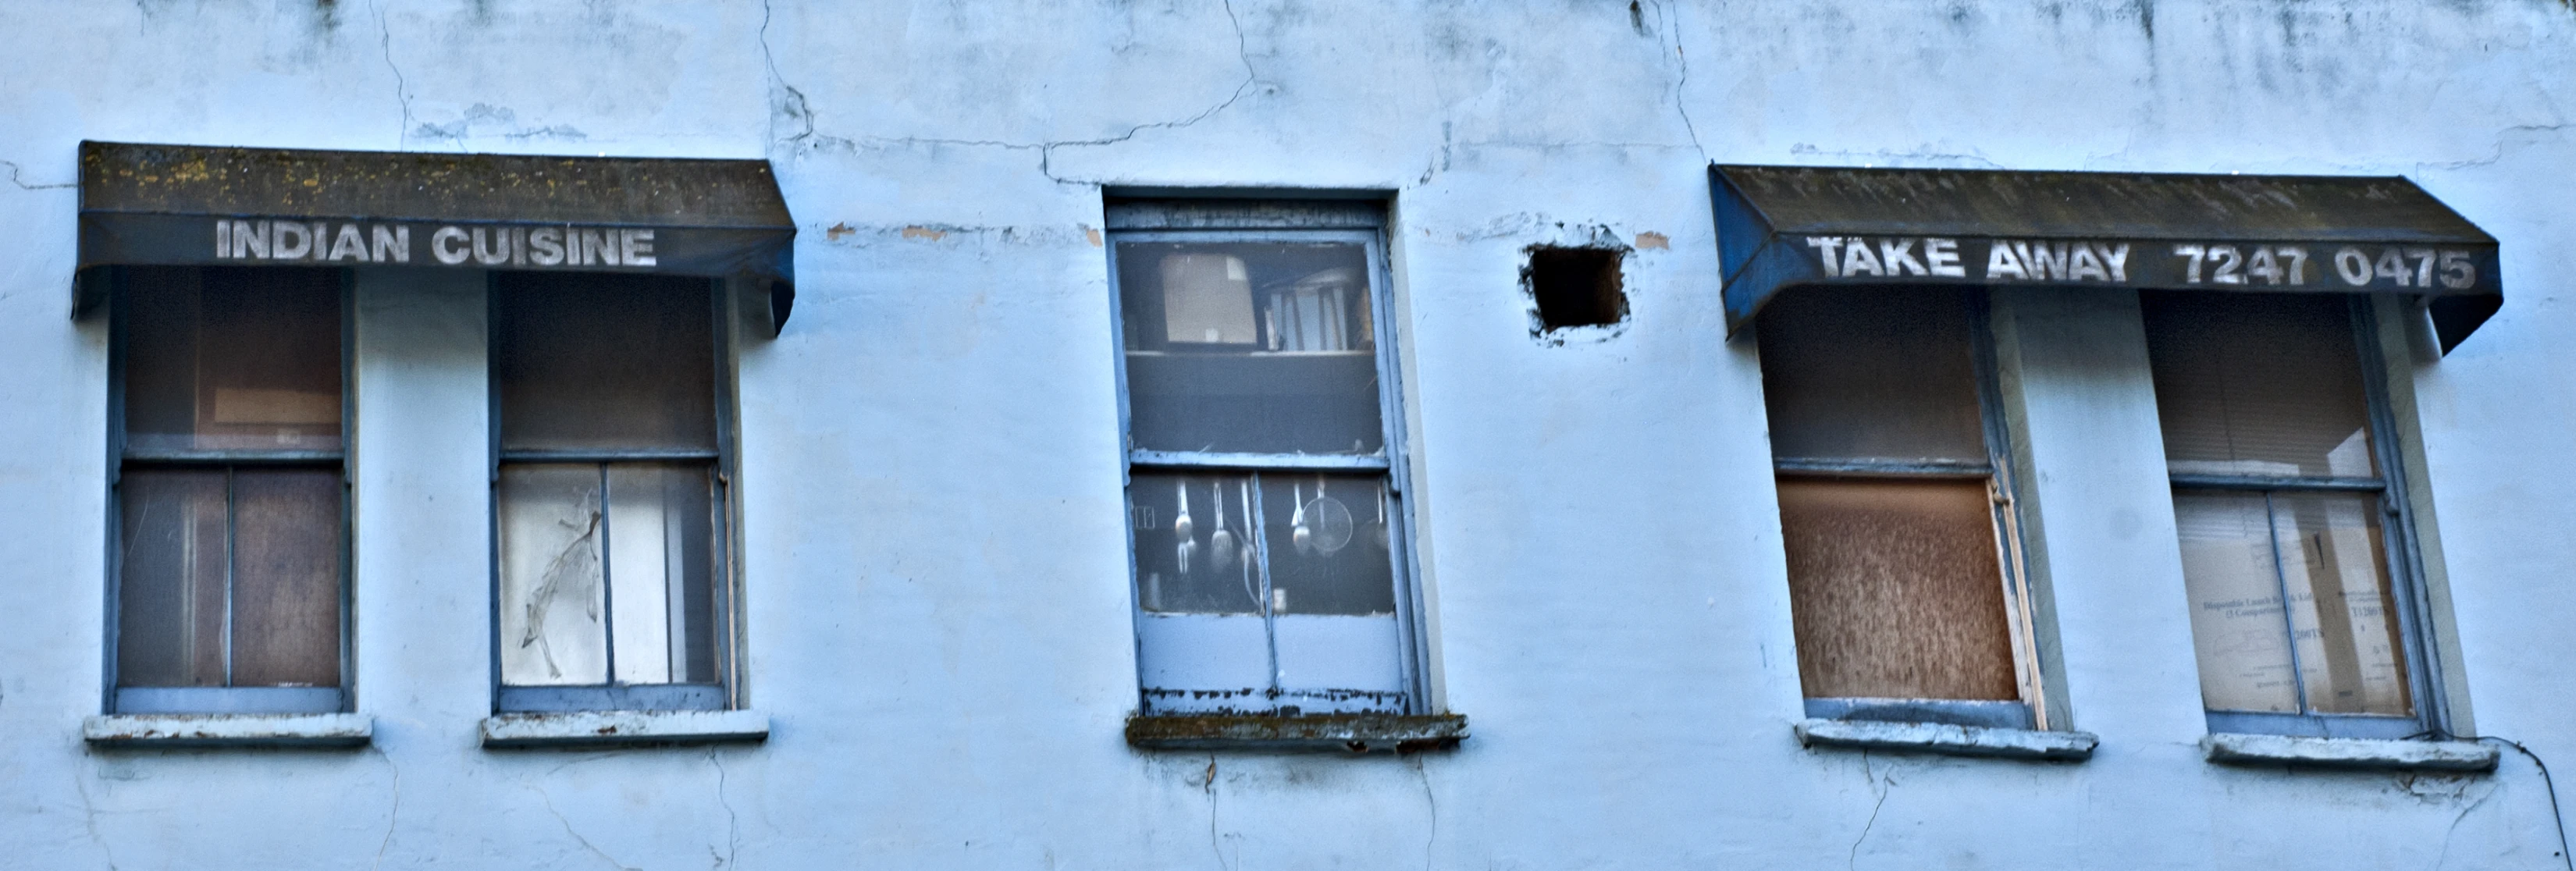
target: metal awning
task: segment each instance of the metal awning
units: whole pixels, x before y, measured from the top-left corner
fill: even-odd
[[[2445,353],[2501,308],[2497,242],[2405,178],[1841,168],[1712,165],[1710,170],[1729,334],[1750,321],[1770,297],[1797,285],[1961,283],[1988,285],[2104,286],[2155,289],[2395,293],[2425,302]]]
[[[783,325],[793,298],[792,221],[767,161],[328,151],[83,142],[81,146],[79,267],[145,265],[393,266],[397,267],[591,271],[745,278],[767,282],[774,326]],[[88,311],[104,298],[97,281],[82,280],[75,311]]]

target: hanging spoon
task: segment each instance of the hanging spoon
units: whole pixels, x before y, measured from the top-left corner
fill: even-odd
[[[1305,498],[1302,493],[1302,483],[1292,485],[1296,502],[1296,506],[1292,515],[1292,527],[1291,538],[1295,551],[1302,556],[1312,552],[1312,532],[1307,523]]]
[[[1387,497],[1385,484],[1381,481],[1378,486],[1379,494],[1376,501],[1377,507],[1377,519],[1373,525],[1371,540],[1378,550],[1385,551],[1391,549],[1390,534],[1387,513]]]
[[[1179,510],[1173,525],[1177,541],[1177,556],[1179,563],[1179,574],[1189,574],[1197,546],[1194,536],[1194,525],[1189,509],[1185,482],[1175,482]]]
[[[1236,537],[1226,528],[1227,514],[1222,497],[1221,483],[1211,485],[1215,497],[1216,527],[1210,540],[1212,566],[1221,570],[1232,566],[1236,556]]]

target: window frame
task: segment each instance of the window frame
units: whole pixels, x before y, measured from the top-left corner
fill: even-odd
[[[1979,417],[1987,459],[1984,463],[1796,457],[1771,457],[1774,484],[1782,477],[1911,481],[1986,481],[2018,699],[2013,701],[1944,699],[1801,696],[1805,716],[1818,719],[1926,723],[2048,731],[2063,726],[2052,721],[2047,674],[2041,662],[2028,550],[2022,538],[2031,529],[2022,515],[2020,474],[1992,319],[1997,305],[1989,288],[1980,286],[1960,288],[1974,373]]]
[[[2449,735],[2447,698],[2436,679],[2428,617],[2432,612],[2415,506],[2406,485],[2410,470],[2395,411],[2377,307],[2369,294],[2341,294],[2352,335],[2378,472],[2376,477],[2175,474],[2167,468],[2168,496],[2190,492],[2264,495],[2377,492],[2383,552],[2414,713],[2406,716],[2333,713],[2280,713],[2203,709],[2207,727],[2211,733],[2244,733],[2326,738],[2393,739]],[[2308,698],[2296,643],[2288,645],[2300,704],[2305,708]]]
[[[344,268],[330,269],[337,281],[341,444],[337,451],[216,449],[132,451],[127,448],[126,407],[132,275],[129,266],[109,269],[108,378],[105,501],[105,572],[102,686],[103,713],[114,715],[159,714],[295,714],[344,713],[355,709],[353,461],[358,426],[355,390],[355,300],[353,271]],[[123,480],[130,464],[149,469],[221,470],[228,475],[228,504],[232,470],[238,466],[329,469],[340,478],[338,634],[339,684],[334,687],[120,687],[123,562]],[[231,593],[228,588],[225,655],[228,678],[233,654],[229,637]],[[287,266],[227,267],[259,271],[312,268]],[[168,267],[203,272],[217,267]]]
[[[494,714],[667,711],[721,711],[742,709],[739,611],[741,607],[737,475],[734,328],[731,282],[718,278],[700,279],[707,285],[715,443],[715,451],[656,449],[624,450],[504,450],[502,386],[497,359],[501,326],[502,270],[489,270],[485,278],[485,351],[487,424],[488,672]],[[711,555],[717,564],[710,570],[715,683],[622,684],[615,678],[613,599],[603,576],[602,591],[603,640],[609,646],[608,684],[512,686],[503,679],[502,632],[501,472],[505,465],[544,463],[600,465],[628,462],[706,462],[717,491],[711,497]]]
[[[1397,716],[1433,715],[1420,563],[1413,529],[1412,470],[1409,463],[1388,234],[1387,204],[1379,200],[1173,199],[1111,199],[1104,204],[1104,248],[1119,432],[1121,506],[1129,506],[1136,473],[1194,474],[1328,472],[1383,474],[1386,484],[1387,516],[1402,702]],[[1370,283],[1369,304],[1382,442],[1378,454],[1362,455],[1144,450],[1134,447],[1126,345],[1127,322],[1119,247],[1127,243],[1340,243],[1361,245]],[[1135,657],[1138,716],[1145,718],[1202,716],[1190,711],[1153,712],[1143,673],[1146,610],[1138,578],[1133,511],[1122,511],[1131,624],[1131,653]],[[1269,572],[1263,572],[1264,633],[1276,645],[1268,594]],[[1285,719],[1296,715],[1270,713],[1253,716]]]

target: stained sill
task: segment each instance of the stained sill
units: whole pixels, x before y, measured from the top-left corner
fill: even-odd
[[[609,711],[514,713],[491,716],[481,721],[481,746],[490,749],[638,746],[754,742],[765,741],[769,734],[769,717],[756,711],[734,710],[730,711]]]
[[[2218,764],[2380,770],[2416,770],[2490,772],[2498,765],[2499,749],[2476,741],[2446,741],[2331,738],[2231,733],[2214,733],[2201,740],[2208,761]]]
[[[1795,724],[1794,731],[1802,746],[1812,748],[1879,750],[1961,756],[2057,761],[2081,761],[2091,756],[2099,741],[2092,733],[1933,724],[1853,720],[1805,719]]]
[[[141,749],[207,747],[351,748],[367,746],[372,740],[372,717],[356,713],[300,714],[150,714],[89,716],[82,721],[83,740],[96,747]]]
[[[1130,746],[1152,750],[1204,750],[1339,751],[1355,753],[1390,751],[1402,753],[1453,748],[1469,735],[1465,716],[1453,714],[1425,715],[1343,714],[1291,716],[1197,715],[1131,716],[1127,721],[1124,734]]]

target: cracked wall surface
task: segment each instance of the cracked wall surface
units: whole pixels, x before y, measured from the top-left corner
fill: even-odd
[[[1750,347],[1723,341],[1707,162],[2407,175],[2502,240],[2507,307],[2453,355],[2418,367],[2415,385],[2474,723],[2556,762],[2576,757],[2576,704],[2565,691],[2576,568],[2576,312],[2561,302],[2576,208],[2558,193],[2576,162],[2576,13],[2557,0],[1887,0],[1385,3],[1338,0],[881,2],[620,0],[21,0],[0,9],[0,238],[0,520],[0,839],[27,868],[1674,868],[2560,868],[2558,824],[2534,761],[2510,751],[2496,775],[2461,777],[2216,768],[2202,762],[2193,652],[2153,494],[2048,518],[2070,710],[2103,749],[2081,765],[1801,751],[1788,732],[1801,707],[1757,370]],[[484,752],[473,731],[489,707],[488,469],[476,451],[487,431],[482,283],[472,276],[362,273],[355,296],[357,698],[377,732],[367,751],[90,751],[77,735],[102,695],[107,335],[99,320],[68,320],[80,139],[318,148],[770,159],[800,226],[796,314],[779,339],[744,342],[739,363],[749,702],[774,723],[763,746]],[[1103,187],[1298,187],[1391,192],[1399,340],[1440,687],[1475,734],[1458,750],[1404,757],[1136,753],[1117,738],[1136,700],[1101,201]],[[1590,234],[1637,242],[1623,265],[1630,319],[1596,342],[1531,342],[1520,252]],[[2080,435],[2140,406],[2067,406],[2048,431]],[[2076,496],[2123,474],[2058,441]],[[2069,365],[2067,396],[2139,389]]]

